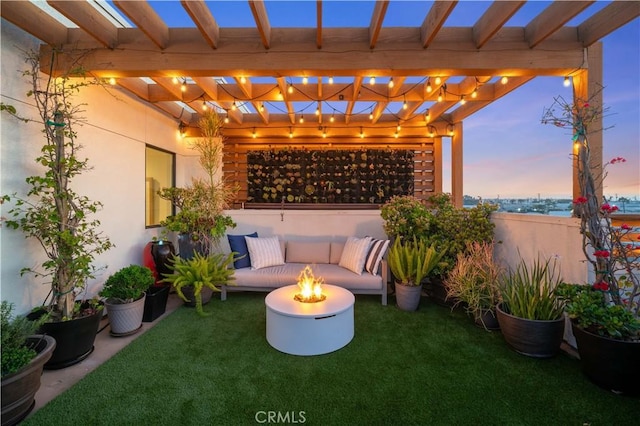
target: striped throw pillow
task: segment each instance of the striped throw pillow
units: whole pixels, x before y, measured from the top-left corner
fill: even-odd
[[[245,236],[245,239],[251,261],[251,270],[259,269],[271,266],[282,265],[284,264],[284,258],[278,237],[266,237],[258,238]]]
[[[379,266],[388,248],[390,241],[388,240],[384,240],[372,239],[370,246],[369,251],[366,258],[364,269],[372,275],[377,276],[378,272]]]
[[[350,270],[361,276],[364,266],[371,240],[371,237],[359,238],[353,237],[349,237],[346,242],[340,259],[339,266]]]

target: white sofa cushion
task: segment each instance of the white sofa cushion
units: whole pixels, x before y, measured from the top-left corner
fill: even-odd
[[[286,263],[296,263],[319,264],[326,264],[330,263],[330,242],[314,242],[292,241],[288,241],[286,245]]]
[[[344,247],[344,242],[331,242],[330,251],[330,263],[333,264],[339,264],[342,254]]]
[[[361,276],[363,270],[369,248],[371,241],[371,237],[359,238],[353,237],[349,237],[346,242],[340,259],[339,266],[348,269]]]
[[[281,265],[285,264],[283,254],[278,236],[270,237],[251,237],[245,236],[245,240],[247,244],[249,255],[251,259],[251,269],[259,269],[272,266]]]

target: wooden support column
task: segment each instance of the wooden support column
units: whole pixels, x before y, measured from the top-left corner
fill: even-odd
[[[434,147],[433,155],[434,157],[434,177],[433,186],[434,184],[433,193],[436,194],[441,194],[443,191],[443,166],[442,155],[443,157],[442,148],[442,137],[436,137],[433,139]]]
[[[453,204],[457,207],[463,207],[463,126],[462,121],[453,124],[454,133],[451,139],[451,174],[451,182],[452,198]]]
[[[603,90],[603,55],[602,42],[597,42],[586,49],[586,68],[580,70],[572,75],[573,85],[573,103],[588,100],[591,107],[602,108]],[[603,166],[603,124],[602,113],[597,119],[590,123],[587,130],[587,137],[590,149],[591,166],[594,171],[596,194],[599,200],[603,200],[603,182],[602,178]],[[579,185],[577,163],[575,159],[579,148],[573,143],[574,160],[573,165],[573,199],[582,196]]]

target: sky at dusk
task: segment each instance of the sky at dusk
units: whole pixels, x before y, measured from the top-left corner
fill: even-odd
[[[571,198],[572,188],[572,139],[567,130],[540,123],[543,111],[553,103],[553,98],[560,95],[571,101],[572,87],[564,87],[562,77],[538,77],[464,120],[464,194],[482,198],[561,197]],[[627,161],[609,168],[604,190],[607,197],[623,196],[640,200],[640,19],[635,19],[603,39],[604,62],[603,103],[609,110],[604,125],[610,128],[604,132],[604,162],[616,157],[624,157]],[[304,1],[266,1],[266,9],[272,27],[316,27],[315,0]],[[336,27],[347,26],[368,27],[374,7],[373,2],[325,1],[323,3],[323,27]],[[433,2],[423,1],[390,1],[383,26],[420,26]],[[220,27],[256,27],[246,1],[207,2]],[[444,26],[472,26],[492,3],[487,1],[460,1],[446,22]],[[150,2],[169,26],[194,26],[192,22],[177,2]],[[547,1],[529,1],[507,22],[506,26],[524,26],[551,3]],[[449,139],[444,138],[444,192],[450,191]],[[610,2],[598,1],[566,25],[575,26]]]

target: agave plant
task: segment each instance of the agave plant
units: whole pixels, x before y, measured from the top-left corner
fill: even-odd
[[[206,257],[196,253],[192,259],[185,259],[175,256],[169,261],[169,268],[173,273],[164,275],[163,281],[171,284],[175,289],[179,297],[186,302],[191,302],[183,293],[183,288],[187,286],[192,286],[195,300],[195,305],[197,313],[203,316],[206,315],[202,308],[202,290],[207,287],[214,291],[221,291],[217,286],[229,284],[234,280],[234,270],[229,266],[233,263],[235,253],[232,252],[227,255],[220,253],[212,254]]]
[[[390,268],[398,283],[410,286],[419,286],[426,277],[438,266],[442,267],[443,262],[441,260],[445,254],[446,250],[437,251],[434,245],[428,245],[424,240],[413,237],[413,240],[402,241],[401,239],[397,238],[389,250],[388,261]]]

